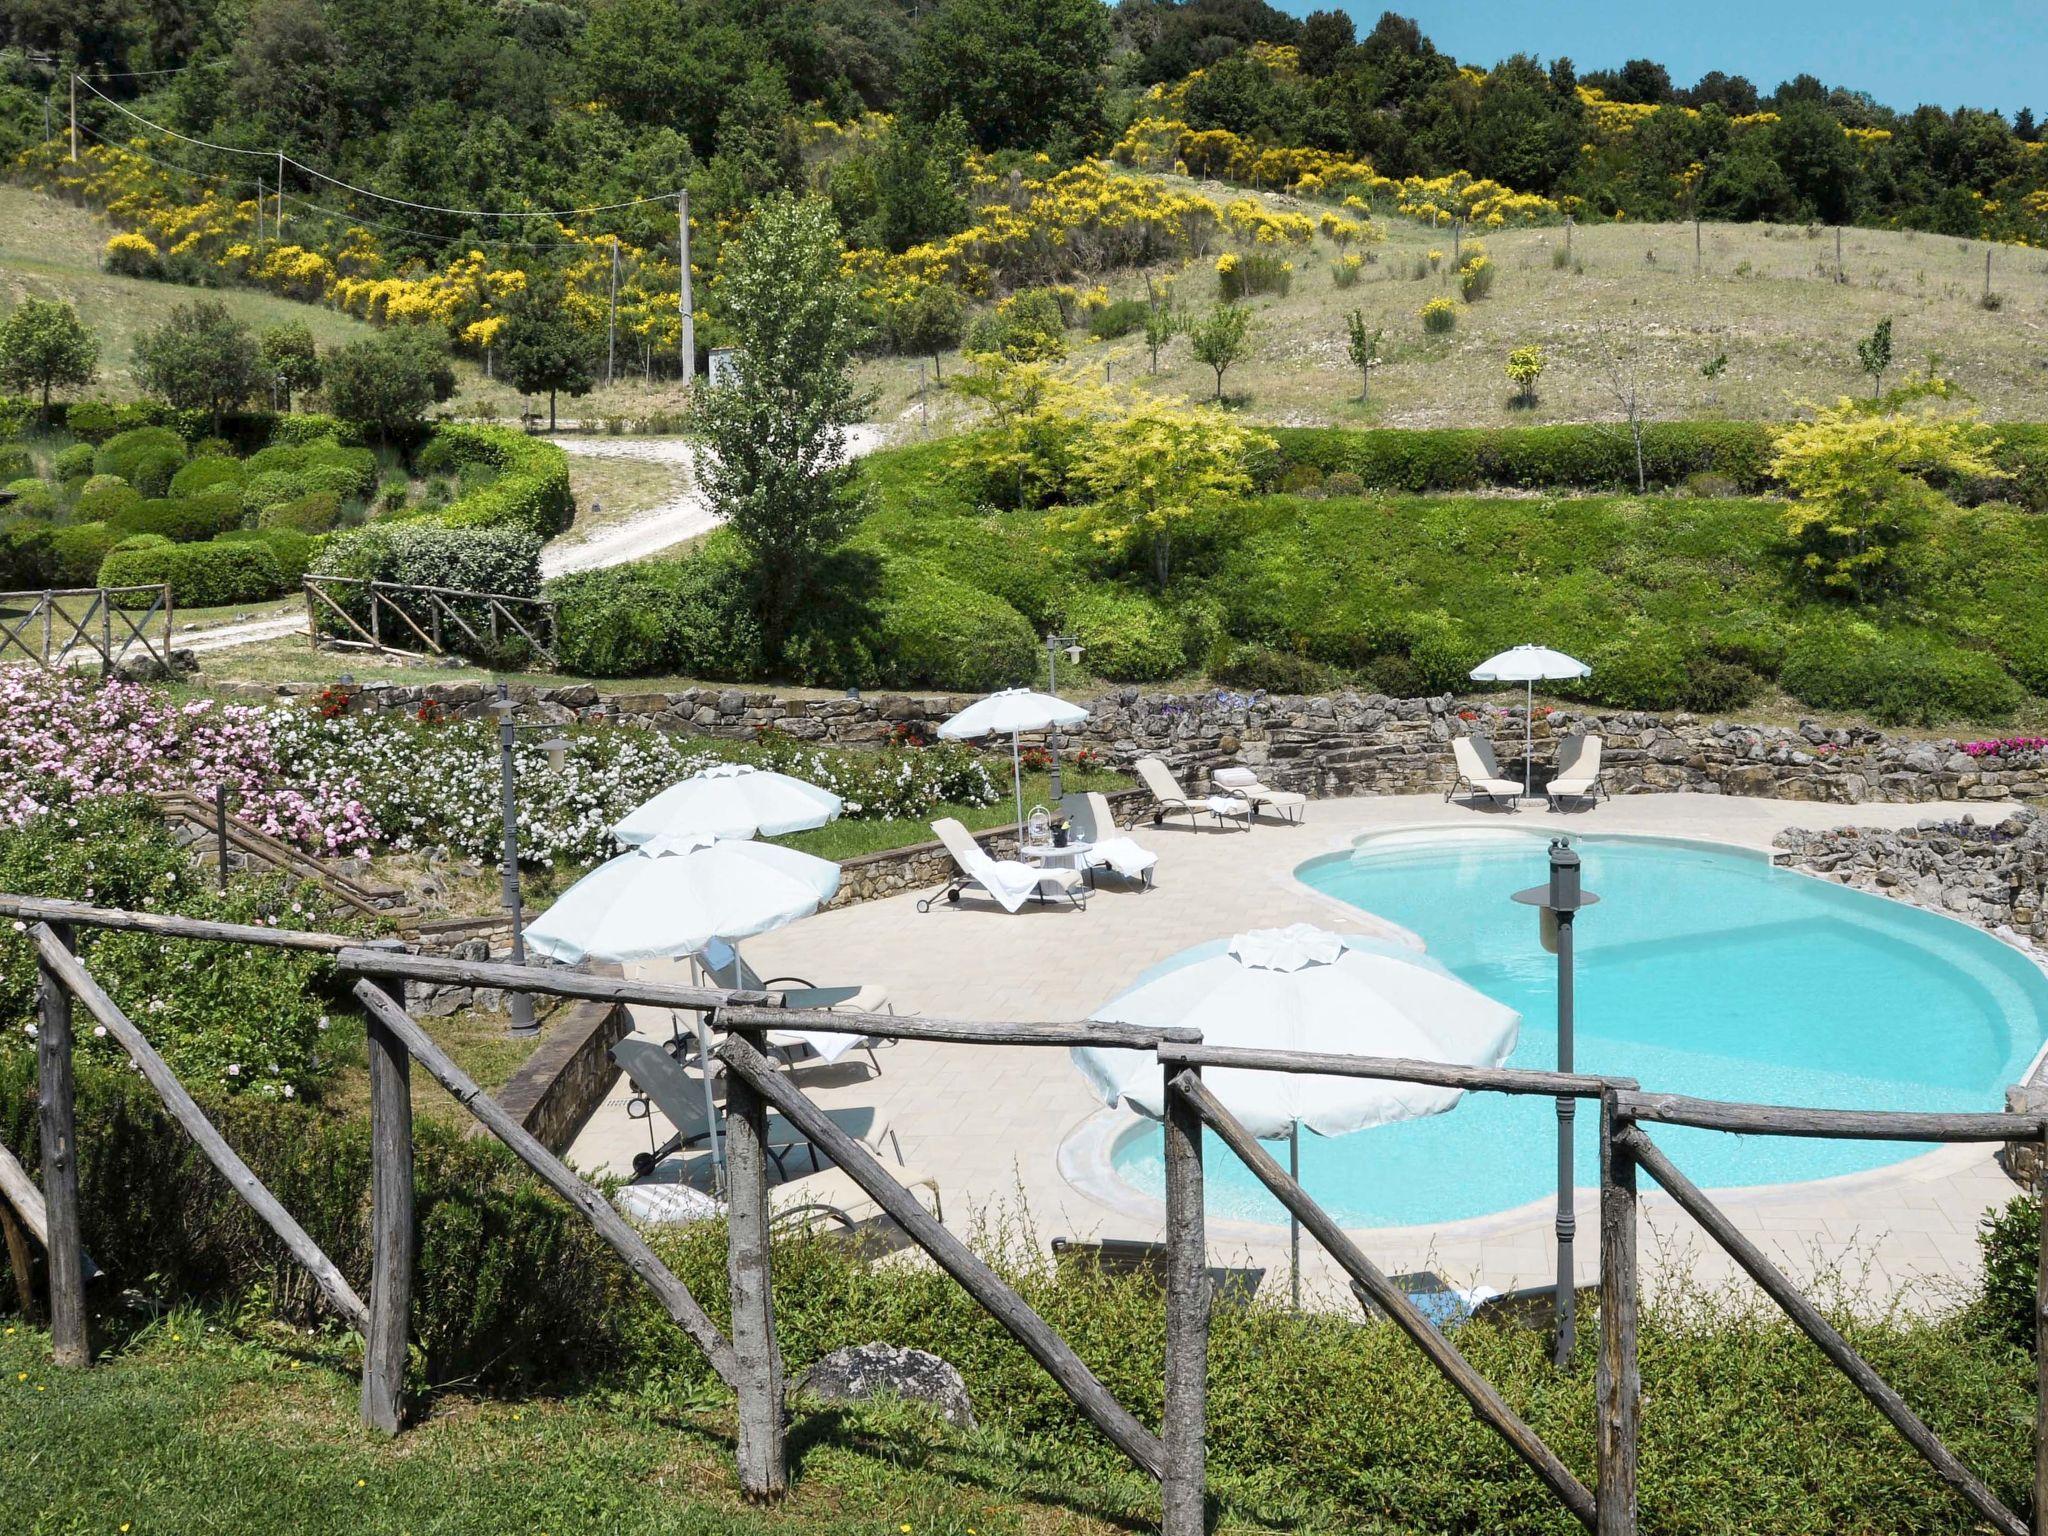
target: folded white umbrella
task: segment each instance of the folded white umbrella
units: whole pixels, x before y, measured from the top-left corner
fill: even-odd
[[[1523,792],[1525,799],[1532,794],[1533,721],[1533,682],[1539,680],[1562,680],[1590,676],[1591,666],[1564,653],[1545,647],[1525,644],[1497,654],[1473,669],[1470,675],[1477,682],[1508,682],[1521,681],[1525,683],[1525,765]]]
[[[842,799],[828,790],[791,776],[741,763],[720,763],[668,787],[627,815],[612,830],[621,844],[638,845],[665,834],[710,833],[721,838],[773,837],[820,827],[840,816]]]
[[[1133,987],[1091,1015],[1098,1020],[1154,1027],[1198,1027],[1207,1045],[1398,1057],[1491,1067],[1505,1062],[1518,1038],[1520,1014],[1475,989],[1423,954],[1388,942],[1296,924],[1288,928],[1248,932],[1187,950],[1145,973]],[[1448,1111],[1463,1097],[1460,1090],[1376,1079],[1212,1068],[1204,1070],[1204,1083],[1257,1138],[1290,1140],[1290,1164],[1298,1170],[1298,1127],[1328,1136]],[[1152,1119],[1163,1115],[1164,1076],[1151,1052],[1076,1047],[1071,1058],[1107,1106],[1123,1104]],[[1298,1252],[1298,1226],[1290,1244]]]
[[[1021,733],[1078,725],[1088,718],[1088,708],[1020,686],[993,693],[943,722],[936,733],[946,740],[976,740],[991,734],[1011,734],[1013,747],[1013,780],[1019,826],[1024,819],[1021,785]]]
[[[660,836],[606,862],[579,880],[524,932],[528,948],[546,957],[572,964],[590,958],[621,962],[694,954],[716,939],[733,940],[767,932],[812,912],[835,894],[841,877],[838,864],[779,845],[722,839],[707,833]]]

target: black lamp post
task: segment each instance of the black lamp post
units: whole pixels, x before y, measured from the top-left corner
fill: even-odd
[[[519,877],[514,751],[518,728],[513,719],[517,705],[509,699],[507,684],[498,683],[498,696],[489,707],[498,716],[501,772],[502,857],[501,896],[510,920],[510,963],[523,966],[526,962],[522,902]],[[516,1035],[534,1034],[538,1029],[530,994],[517,990],[508,995],[509,1031]],[[553,767],[559,768],[564,761],[567,743],[557,737],[543,743]]]
[[[1048,660],[1048,693],[1057,696],[1056,665],[1059,654],[1063,649],[1071,663],[1078,665],[1084,648],[1072,638],[1054,632],[1048,634],[1044,642]],[[1058,752],[1059,746],[1059,730],[1055,724],[1048,733],[1050,764],[1050,795],[1056,803],[1063,791]]]
[[[1549,878],[1547,884],[1515,892],[1512,900],[1541,909],[1540,932],[1543,947],[1558,957],[1557,1008],[1557,1071],[1573,1071],[1574,982],[1573,973],[1573,930],[1576,913],[1601,899],[1581,886],[1581,860],[1564,837],[1555,837],[1549,845]],[[1576,1100],[1561,1094],[1555,1103],[1558,1122],[1558,1186],[1555,1228],[1558,1262],[1555,1308],[1555,1361],[1561,1366],[1568,1362],[1573,1348],[1575,1320],[1573,1253],[1575,1231],[1573,1129]]]

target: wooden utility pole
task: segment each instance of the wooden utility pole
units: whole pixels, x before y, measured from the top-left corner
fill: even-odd
[[[615,382],[616,307],[619,270],[619,248],[617,236],[611,238],[611,264],[609,284],[607,338],[607,365],[606,382],[608,386]]]
[[[1565,239],[1565,254],[1568,265],[1572,257],[1573,242],[1574,216],[1567,214],[1564,221]]]
[[[273,238],[276,243],[282,244],[282,233],[284,213],[284,191],[285,155],[281,149],[278,153],[278,173],[275,215],[273,222]]]
[[[69,159],[75,163],[79,159],[78,142],[77,101],[76,93],[77,77],[75,72],[70,76],[69,89]]]
[[[687,384],[694,383],[694,325],[690,259],[688,194],[685,189],[678,196],[679,256],[679,301],[680,319],[679,356],[683,381]]]
[[[1991,297],[1992,289],[1992,268],[1994,247],[1987,244],[1985,259],[1984,299],[1987,305]]]

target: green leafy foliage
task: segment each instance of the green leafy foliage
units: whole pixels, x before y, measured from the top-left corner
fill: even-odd
[[[689,559],[657,561],[571,574],[548,583],[547,596],[557,604],[561,661],[564,670],[583,676],[624,677],[669,673],[718,680],[743,680],[758,676],[763,661],[746,565],[730,539],[717,538]]]
[[[99,346],[97,338],[80,320],[73,306],[60,300],[24,298],[0,325],[0,384],[37,394],[45,421],[49,416],[52,393],[55,389],[83,387],[92,383],[97,373]]]
[[[211,541],[114,550],[106,556],[99,570],[97,584],[112,587],[169,583],[173,602],[180,607],[205,607],[264,600],[288,590],[286,576],[267,547],[255,544]],[[122,607],[147,608],[151,594],[141,592],[115,599]]]
[[[258,388],[260,378],[257,346],[246,325],[218,300],[200,300],[176,305],[162,324],[142,334],[135,343],[133,369],[138,384],[174,409],[206,413],[217,433],[226,412],[248,399]]]

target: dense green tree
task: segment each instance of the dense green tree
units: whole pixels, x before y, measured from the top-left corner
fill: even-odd
[[[889,343],[898,354],[931,358],[935,377],[940,376],[940,354],[959,346],[965,330],[966,303],[957,287],[944,283],[923,284],[908,299],[892,308],[886,324]]]
[[[48,421],[52,390],[61,387],[83,387],[96,377],[99,352],[98,339],[82,324],[74,308],[67,302],[29,298],[21,302],[0,325],[0,381],[14,389],[39,393],[42,419]]]
[[[1854,154],[1838,120],[1823,107],[1798,97],[1783,103],[1778,121],[1767,128],[1770,153],[1784,174],[1802,208],[1810,216],[1831,224],[1849,220],[1853,182],[1856,170]]]
[[[289,412],[295,396],[317,390],[322,383],[323,371],[310,328],[301,320],[267,328],[260,339],[259,354],[262,369],[278,390],[282,407]]]
[[[1196,359],[1213,370],[1215,378],[1215,399],[1221,401],[1225,374],[1228,368],[1249,357],[1251,353],[1252,314],[1249,308],[1242,305],[1219,302],[1201,319],[1193,323],[1188,330],[1192,352]]]
[[[855,294],[842,269],[840,235],[828,203],[778,194],[762,205],[727,257],[718,303],[735,350],[733,381],[693,392],[688,428],[703,450],[696,470],[706,498],[744,545],[755,574],[759,618],[770,655],[779,656],[818,570],[857,522],[862,507],[853,466],[848,462],[849,432],[866,403],[853,381],[850,364],[860,337]]]
[[[209,412],[216,434],[226,411],[243,403],[263,385],[257,345],[247,326],[217,299],[177,304],[163,323],[138,337],[133,348],[133,371],[138,385],[174,408]]]
[[[558,280],[545,280],[530,284],[511,309],[499,343],[500,371],[523,393],[547,392],[549,399],[549,430],[555,430],[557,397],[564,392],[574,398],[588,394],[594,383],[594,340],[572,321],[564,308],[562,286]]]
[[[381,443],[401,443],[416,433],[431,406],[452,397],[455,382],[442,340],[429,327],[417,325],[397,325],[329,352],[324,362],[324,397],[332,413],[362,426]]]
[[[925,24],[905,82],[906,106],[927,122],[956,110],[983,149],[1049,149],[1065,156],[1081,153],[1100,137],[1103,123],[1100,89],[1111,46],[1108,13],[1098,0],[941,0]]]
[[[871,152],[855,154],[834,170],[830,182],[833,204],[854,243],[901,252],[914,245],[940,239],[968,225],[969,213],[964,187],[967,133],[958,113],[947,112],[933,124],[897,119]]]

